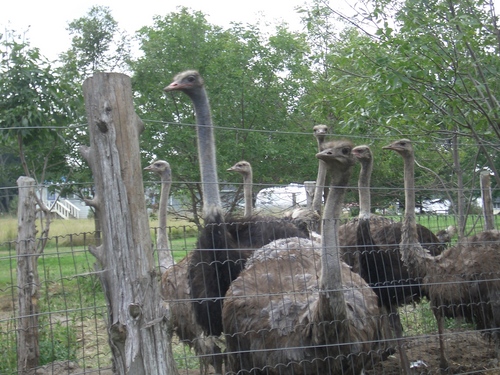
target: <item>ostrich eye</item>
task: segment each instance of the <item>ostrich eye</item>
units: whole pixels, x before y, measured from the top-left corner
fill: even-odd
[[[195,81],[195,77],[191,75],[192,76],[188,76],[187,78],[188,82],[192,83],[193,82]]]
[[[344,155],[348,155],[350,153],[351,149],[347,147],[344,147],[342,150],[342,154]]]

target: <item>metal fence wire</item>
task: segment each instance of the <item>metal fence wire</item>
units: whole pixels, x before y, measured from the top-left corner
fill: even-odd
[[[295,232],[281,234],[282,239],[270,242],[269,228],[275,228],[269,221],[228,223],[224,230],[242,233],[240,225],[255,236],[249,240],[233,237],[242,243],[227,244],[226,254],[205,248],[201,251],[194,251],[198,237],[214,233],[213,228],[198,230],[195,226],[169,227],[169,246],[176,263],[159,277],[164,303],[169,308],[173,338],[172,344],[175,360],[180,374],[216,373],[230,371],[241,374],[361,374],[402,374],[406,363],[413,373],[438,374],[443,366],[439,343],[443,345],[448,373],[457,374],[495,374],[500,370],[497,366],[500,319],[500,269],[493,268],[499,245],[483,236],[474,237],[465,245],[458,241],[455,218],[450,215],[417,215],[419,240],[429,258],[454,250],[457,258],[445,260],[440,267],[422,274],[418,266],[413,270],[404,265],[399,244],[402,236],[400,221],[379,226],[377,219],[372,220],[370,238],[366,238],[357,219],[346,219],[338,223],[342,257],[346,263],[334,271],[342,275],[342,286],[325,291],[323,271],[322,246],[318,236],[299,235]],[[37,331],[40,354],[40,365],[33,374],[114,373],[107,333],[108,310],[98,274],[100,269],[88,248],[95,243],[95,232],[50,237],[45,249],[38,259],[39,286],[37,296]],[[19,321],[16,240],[0,244],[0,374],[17,374],[17,337]],[[442,316],[444,326],[440,341],[438,320]],[[258,250],[244,240],[265,245]],[[157,227],[150,233],[155,239]],[[470,256],[477,250],[478,257]],[[480,216],[476,228],[481,226]]]

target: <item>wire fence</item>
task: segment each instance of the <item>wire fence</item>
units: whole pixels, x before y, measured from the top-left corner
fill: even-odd
[[[295,301],[318,299],[320,245],[312,240],[307,246],[297,247],[295,242],[287,243],[272,279],[268,275],[259,281],[249,271],[232,289],[231,295],[226,297],[233,307],[241,330],[230,336],[208,337],[204,334],[184,332],[189,316],[178,316],[183,323],[177,323],[173,317],[173,353],[180,373],[192,374],[201,372],[214,373],[217,366],[227,366],[227,361],[241,361],[241,373],[278,373],[322,373],[324,368],[311,358],[309,350],[320,351],[322,346],[330,348],[323,361],[334,369],[343,351],[328,341],[335,341],[330,335],[324,343],[313,345],[307,336],[329,331],[314,321],[308,307],[298,318],[290,318]],[[111,374],[113,367],[107,333],[108,309],[98,274],[99,268],[89,250],[96,242],[96,233],[89,232],[51,237],[38,260],[39,285],[38,302],[38,336],[40,351],[40,365],[35,374],[73,374],[88,373]],[[389,298],[399,298],[394,311],[381,312],[379,320],[392,319],[397,312],[401,319],[405,341],[401,344],[394,335],[379,337],[385,346],[373,345],[377,340],[367,338],[374,351],[366,353],[366,372],[372,374],[401,374],[400,345],[404,346],[412,368],[419,373],[432,374],[441,372],[437,323],[430,306],[428,294],[417,295],[416,289],[407,294],[403,292]],[[498,298],[486,301],[443,295],[439,299],[446,317],[444,339],[450,372],[457,374],[497,374],[496,348],[498,315],[489,320],[481,315],[494,314]],[[17,374],[17,338],[19,313],[18,298],[16,240],[0,243],[0,351],[2,355],[0,374]],[[173,313],[200,300],[189,295],[187,269],[200,232],[195,226],[170,226],[168,230],[170,247],[177,266],[161,279],[163,295],[167,297]],[[470,293],[488,282],[489,295],[496,297],[500,271],[475,275],[472,281],[453,274],[454,264],[448,264],[452,277],[445,279],[412,280],[413,286],[450,284],[454,286],[445,290],[466,290]],[[394,270],[401,266],[398,254],[390,263],[378,264],[376,280],[372,280],[373,290],[381,289],[391,296],[390,290],[410,281],[408,275],[394,275]],[[418,215],[418,222],[433,233],[446,232],[457,223],[454,216],[448,215]],[[278,340],[265,324],[258,331],[247,320],[267,318],[280,337],[286,338],[290,330],[301,332],[301,340],[295,342],[284,340],[271,351],[265,345],[267,339]],[[366,255],[374,252],[353,245],[343,250],[359,262],[367,261]],[[451,246],[457,246],[457,235],[452,231],[448,236],[434,240],[441,251]],[[270,245],[264,264],[270,268],[279,245]],[[244,307],[256,299],[265,301],[257,310],[245,311]],[[312,279],[312,284],[301,289],[296,276],[301,274],[301,281]],[[301,258],[301,266],[292,270],[287,263]],[[482,220],[480,215],[474,218],[476,231],[480,231]],[[238,287],[246,289],[245,299],[238,301]],[[307,257],[312,257],[314,273],[304,262]],[[360,264],[346,258],[354,270],[359,271]],[[350,345],[348,352],[356,353],[358,343]],[[385,254],[395,250],[394,246],[390,249],[377,249]],[[346,365],[345,373],[353,373],[353,368]],[[251,294],[252,282],[259,287]],[[384,262],[382,258],[374,257],[373,262]],[[344,362],[355,361],[347,355]],[[225,306],[226,319],[230,308]],[[156,238],[156,228],[150,234]],[[364,284],[363,293],[370,289]],[[477,263],[488,261],[476,258]],[[351,280],[358,278],[349,273]],[[362,321],[353,324],[367,324]],[[496,244],[493,249],[500,250]]]

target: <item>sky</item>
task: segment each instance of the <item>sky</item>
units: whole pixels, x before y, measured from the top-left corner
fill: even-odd
[[[293,30],[300,30],[300,15],[295,12],[295,7],[304,4],[305,0],[284,0],[280,1],[260,0],[241,1],[219,0],[141,0],[137,2],[128,2],[121,0],[76,0],[72,1],[62,0],[11,0],[2,2],[0,14],[0,34],[7,28],[22,32],[28,29],[27,36],[31,46],[40,48],[41,54],[54,61],[60,53],[69,49],[71,42],[70,36],[66,29],[69,22],[86,15],[91,7],[95,5],[108,6],[119,27],[132,35],[141,27],[153,25],[153,16],[158,15],[163,16],[174,11],[181,5],[205,13],[210,23],[224,27],[229,26],[230,22],[238,22],[255,24],[260,18],[270,22],[286,21]]]

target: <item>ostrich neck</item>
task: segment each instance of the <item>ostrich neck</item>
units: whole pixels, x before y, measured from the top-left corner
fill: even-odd
[[[339,248],[338,230],[340,217],[341,216],[343,199],[345,194],[345,188],[349,179],[350,173],[345,173],[340,179],[332,177],[331,187],[325,204],[322,225],[322,265],[320,277],[320,288],[326,298],[329,305],[329,309],[334,315],[336,320],[342,321],[347,315],[343,291],[342,274],[342,268],[340,259]],[[332,172],[332,176],[336,174]]]
[[[252,171],[248,171],[250,172],[243,174],[244,191],[245,209],[244,213],[245,217],[248,217],[252,215],[253,206],[252,205],[253,201],[252,192],[253,178]]]
[[[323,146],[326,136],[318,136],[316,137],[318,146],[318,152],[321,152],[323,150]]]
[[[400,246],[401,254],[403,262],[407,265],[408,269],[416,271],[421,276],[425,275],[421,272],[425,270],[425,265],[426,251],[420,246],[417,230],[415,211],[415,195],[414,172],[414,156],[412,155],[403,158],[404,162],[404,176],[405,198],[405,212],[402,227],[402,234]]]
[[[205,220],[209,220],[217,213],[222,213],[222,206],[220,197],[216,163],[215,140],[210,108],[206,92],[204,87],[196,92],[191,92],[188,94],[192,100],[195,110],[197,128],[197,132],[199,159],[201,174],[202,189],[203,197],[203,215]]]
[[[370,161],[361,163],[361,170],[359,176],[358,182],[359,198],[359,219],[370,219],[371,202],[370,185],[371,175],[373,167],[373,162],[371,159]]]
[[[162,273],[163,272],[170,267],[175,264],[174,260],[170,251],[169,252],[169,247],[167,231],[167,219],[168,201],[170,192],[171,184],[171,177],[162,178],[162,183],[159,207],[159,226],[157,240],[157,245],[159,261],[160,266]]]
[[[315,189],[312,205],[314,212],[321,213],[321,209],[323,193],[326,177],[326,166],[324,160],[319,160],[318,170]]]

